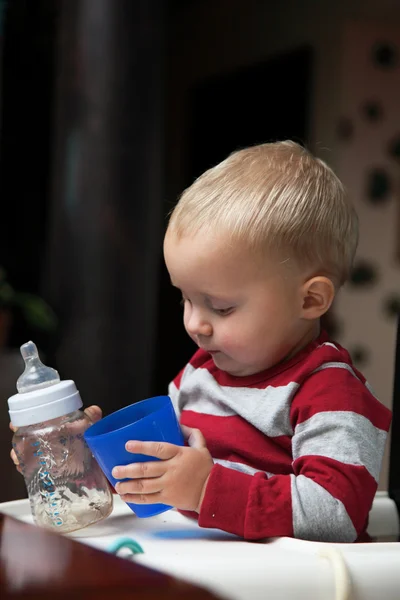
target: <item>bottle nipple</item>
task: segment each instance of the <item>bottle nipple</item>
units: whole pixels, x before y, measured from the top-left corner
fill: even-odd
[[[21,376],[18,378],[16,386],[19,393],[23,393],[46,387],[51,386],[60,382],[60,378],[58,372],[54,369],[46,366],[41,362],[36,345],[31,340],[21,346],[20,351],[25,363],[25,369]]]

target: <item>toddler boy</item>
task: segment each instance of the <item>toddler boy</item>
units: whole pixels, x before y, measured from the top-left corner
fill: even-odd
[[[358,238],[357,217],[337,177],[326,164],[295,143],[288,141],[255,146],[237,152],[201,176],[184,192],[172,214],[164,241],[164,254],[171,281],[182,293],[185,329],[200,348],[170,386],[169,392],[187,437],[189,446],[180,447],[165,443],[129,441],[127,450],[158,457],[159,461],[115,467],[114,477],[131,479],[117,484],[117,491],[127,502],[144,503],[164,502],[184,511],[197,511],[199,526],[219,528],[251,540],[281,535],[330,542],[353,542],[365,538],[369,513],[376,490],[391,413],[374,396],[363,375],[352,365],[349,353],[320,330],[320,321],[351,271]]]
[[[358,220],[338,178],[326,164],[295,143],[288,141],[255,146],[237,152],[201,176],[184,192],[172,214],[164,241],[164,254],[171,281],[182,293],[185,330],[200,348],[168,389],[182,425],[195,429],[189,434],[189,447],[181,448],[167,444],[131,442],[132,451],[158,456],[162,461],[116,468],[119,477],[135,478],[117,485],[117,491],[131,502],[165,502],[183,510],[197,511],[199,526],[220,528],[252,540],[279,535],[333,542],[351,542],[364,538],[369,513],[376,490],[391,413],[374,396],[364,377],[352,364],[349,354],[320,330],[320,321],[349,275],[358,240]]]

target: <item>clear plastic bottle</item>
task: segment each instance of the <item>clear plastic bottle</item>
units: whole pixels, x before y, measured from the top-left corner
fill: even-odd
[[[11,422],[17,429],[13,438],[13,446],[18,458],[27,488],[33,518],[37,524],[64,533],[81,529],[106,517],[111,513],[113,504],[112,495],[106,478],[94,458],[83,437],[84,432],[91,425],[91,421],[81,409],[82,401],[73,380],[61,381],[57,371],[42,364],[39,358],[35,344],[29,342],[21,347],[21,353],[25,361],[25,370],[17,382],[18,393],[8,399]]]

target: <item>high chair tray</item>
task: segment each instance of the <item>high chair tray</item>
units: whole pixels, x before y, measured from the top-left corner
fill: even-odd
[[[67,536],[87,545],[110,552],[123,537],[142,546],[143,554],[134,555],[134,562],[207,588],[221,597],[236,600],[263,600],[267,597],[277,600],[325,600],[352,598],[359,600],[375,600],[380,597],[390,600],[398,600],[400,596],[400,543],[393,542],[361,544],[324,544],[287,538],[271,539],[262,543],[246,542],[235,536],[216,529],[202,529],[192,520],[173,510],[149,519],[138,519],[116,495],[112,515],[102,522]],[[369,535],[397,539],[399,533],[399,525],[395,505],[384,492],[378,492],[371,512]],[[32,523],[28,500],[0,504],[0,511],[22,521]],[[126,556],[131,556],[127,550],[121,552]]]

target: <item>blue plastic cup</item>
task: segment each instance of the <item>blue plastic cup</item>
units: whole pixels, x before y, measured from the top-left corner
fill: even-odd
[[[112,471],[115,466],[123,466],[137,462],[145,462],[159,459],[152,457],[128,452],[125,448],[126,443],[131,440],[156,442],[163,441],[182,446],[184,445],[184,440],[171,400],[169,396],[158,396],[141,401],[108,415],[87,429],[84,436],[87,443],[104,473],[113,486],[119,481],[112,476]],[[153,516],[173,508],[162,503],[144,505],[131,503],[126,503],[138,517],[143,518]]]

